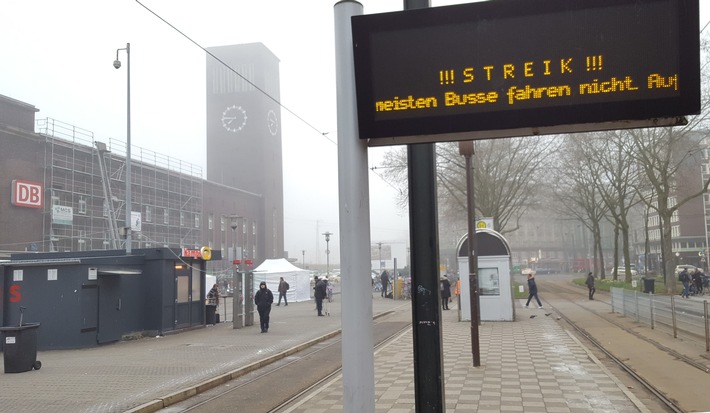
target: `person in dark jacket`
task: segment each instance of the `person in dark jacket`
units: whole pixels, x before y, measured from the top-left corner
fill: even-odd
[[[538,308],[542,309],[543,307],[537,293],[537,288],[533,272],[527,274],[527,279],[529,294],[529,296],[525,305],[525,308],[528,308],[529,303],[534,296],[538,304]]]
[[[323,303],[323,299],[327,297],[327,284],[324,277],[319,277],[319,278],[315,285],[314,290],[314,295],[316,303],[317,315],[320,316],[325,316],[322,312]]]
[[[595,292],[595,280],[594,276],[592,272],[589,272],[585,283],[587,285],[589,293],[589,300],[593,300],[593,296]]]
[[[283,297],[286,307],[288,304],[286,295],[290,287],[288,283],[285,281],[283,277],[280,277],[280,280],[278,288],[279,296],[277,306],[280,306],[281,300]]]
[[[440,286],[442,309],[445,310],[449,310],[448,305],[451,295],[451,285],[449,279],[445,276],[440,277]]]
[[[273,296],[272,292],[268,289],[266,284],[263,280],[259,285],[259,289],[254,297],[254,301],[257,307],[260,319],[261,330],[262,334],[268,332],[270,316],[271,306],[273,302]]]
[[[690,277],[686,268],[685,268],[680,272],[679,276],[679,280],[682,282],[683,286],[683,290],[681,294],[682,298],[689,298],[689,287]]]
[[[387,297],[387,293],[388,285],[390,284],[389,275],[387,271],[388,270],[383,270],[383,271],[380,276],[382,289],[381,292],[381,296],[386,298]]]

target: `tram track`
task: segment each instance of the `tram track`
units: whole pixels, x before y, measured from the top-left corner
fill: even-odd
[[[544,289],[555,304],[550,306],[552,310],[574,330],[576,334],[588,342],[611,363],[623,371],[651,395],[668,411],[676,412],[697,411],[697,409],[686,410],[688,405],[679,394],[678,388],[670,386],[667,379],[662,380],[645,370],[638,361],[638,357],[617,354],[614,346],[609,343],[615,340],[605,339],[609,342],[604,342],[591,331],[589,326],[593,326],[598,323],[583,314],[592,314],[597,321],[601,321],[615,328],[617,337],[619,330],[631,336],[632,340],[627,340],[631,346],[637,346],[633,340],[639,340],[653,347],[656,359],[665,358],[681,362],[686,369],[690,368],[703,373],[706,383],[710,369],[708,365],[697,361],[690,356],[674,349],[649,336],[637,331],[635,324],[629,320],[620,321],[613,318],[611,311],[611,303],[604,299],[600,300],[595,297],[595,308],[591,308],[586,298],[586,290],[558,282],[545,284]],[[598,309],[599,303],[603,303],[610,310],[606,313]],[[679,372],[684,369],[676,367],[673,372]],[[580,301],[580,297],[585,297],[584,304]]]
[[[278,412],[302,398],[341,373],[341,352],[342,336],[338,335],[304,349],[286,358],[275,361],[233,380],[159,411],[165,413],[189,412],[194,413],[220,411],[238,406],[240,411],[253,411]],[[411,327],[412,323],[374,320],[375,350],[384,346],[404,331]],[[262,397],[267,393],[269,397]]]

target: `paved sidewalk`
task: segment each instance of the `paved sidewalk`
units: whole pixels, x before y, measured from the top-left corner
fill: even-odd
[[[648,412],[641,402],[622,385],[582,344],[559,325],[554,314],[545,309],[525,310],[517,303],[517,322],[488,322],[479,327],[481,367],[473,367],[470,322],[458,322],[457,311],[444,311],[443,338],[446,412]],[[414,384],[412,361],[412,329],[377,351],[375,358],[375,410],[379,413],[402,413],[415,411]],[[281,411],[281,413],[331,413],[343,411],[342,376],[338,376],[311,394]]]
[[[150,411],[155,405],[152,401],[171,395],[181,397],[207,382],[227,379],[230,373],[272,357],[278,357],[310,341],[333,334],[340,329],[340,305],[337,297],[330,307],[331,317],[316,317],[313,302],[292,303],[287,307],[273,307],[270,333],[260,334],[258,325],[236,330],[229,323],[158,338],[146,338],[88,349],[39,352],[38,359],[44,363],[40,371],[0,375],[0,410],[17,413],[56,412],[105,412]],[[443,339],[447,412],[497,412],[501,411],[550,412],[644,412],[648,411],[576,340],[559,325],[553,315],[545,316],[547,310],[518,310],[518,322],[485,323],[480,327],[482,367],[472,368],[470,323],[457,321],[458,313],[452,305],[452,311],[444,311]],[[376,412],[414,412],[414,390],[412,363],[412,336],[410,328],[377,352],[375,358]],[[343,410],[341,380],[337,378],[283,411],[315,413],[339,412]],[[373,314],[383,313],[399,308],[396,317],[411,318],[411,302],[395,301],[373,296]]]

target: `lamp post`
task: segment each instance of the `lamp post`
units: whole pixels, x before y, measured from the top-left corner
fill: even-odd
[[[119,51],[124,50],[126,51],[127,59],[127,63],[126,67],[127,71],[127,128],[126,171],[126,229],[126,242],[125,246],[126,254],[131,254],[132,250],[131,218],[132,209],[131,200],[132,196],[131,189],[131,110],[130,87],[130,43],[127,43],[125,48],[119,48],[116,52],[116,59],[113,63],[113,66],[118,70],[121,66],[121,62],[118,58]]]
[[[302,264],[305,270],[305,252],[307,251],[303,250],[301,251],[302,253]]]
[[[244,323],[244,313],[242,310],[242,306],[243,288],[242,275],[239,269],[239,264],[236,264],[241,257],[237,258],[236,235],[236,229],[238,228],[238,224],[237,220],[244,217],[236,215],[227,216],[231,219],[230,227],[233,231],[233,262],[234,267],[233,278],[233,329],[241,329]]]
[[[379,269],[381,274],[383,270],[382,260],[382,256],[381,252],[382,248],[382,242],[378,242],[379,258]]]
[[[329,245],[330,235],[334,235],[331,232],[327,231],[326,232],[322,234],[325,236],[326,244],[326,276],[329,276],[329,253],[330,253],[329,249]]]

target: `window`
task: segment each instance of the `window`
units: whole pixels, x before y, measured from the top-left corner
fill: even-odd
[[[200,228],[200,214],[195,214],[194,219],[194,224],[195,228]]]
[[[252,222],[252,235],[256,235],[256,223],[254,222]]]
[[[81,214],[86,214],[86,201],[82,196],[79,200],[78,205],[79,209],[78,213]]]
[[[213,216],[214,215],[210,214],[208,216],[208,228],[209,230],[213,230]]]
[[[103,217],[108,217],[109,215],[109,206],[105,199],[103,203]]]
[[[168,208],[166,208],[164,209],[163,218],[163,223],[167,225],[168,223],[169,225],[169,212]]]
[[[152,222],[152,218],[153,208],[152,206],[146,206],[145,213],[145,221],[148,222]]]
[[[225,230],[225,219],[222,215],[222,217],[220,217],[220,228],[221,232],[224,232]]]
[[[184,226],[185,224],[185,212],[181,211],[180,212],[180,226]]]
[[[495,296],[500,295],[500,291],[499,278],[498,268],[479,268],[479,276],[478,278],[480,295],[485,296]]]

